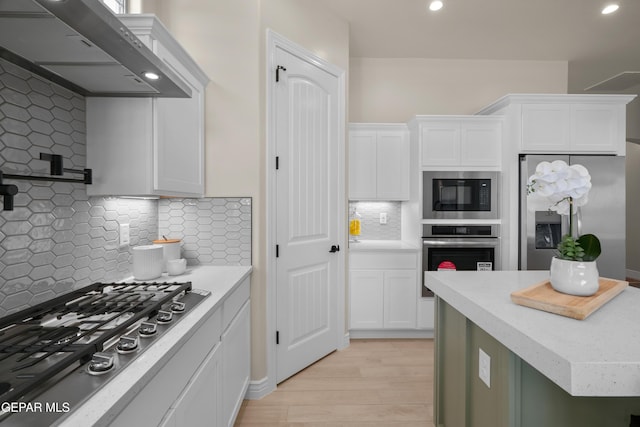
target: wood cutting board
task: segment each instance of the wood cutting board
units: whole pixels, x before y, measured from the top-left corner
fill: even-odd
[[[570,295],[558,292],[553,289],[548,279],[544,281],[521,290],[513,292],[511,296],[512,301],[517,304],[580,320],[583,320],[621,292],[628,286],[628,282],[600,277],[599,282],[600,287],[596,294],[587,297]]]

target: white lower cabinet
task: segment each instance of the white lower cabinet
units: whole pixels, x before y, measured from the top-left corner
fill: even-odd
[[[215,427],[222,426],[221,418],[222,386],[222,344],[218,343],[208,355],[191,382],[187,386],[172,408],[167,414],[161,424],[162,427],[179,427],[183,426],[196,427]]]
[[[385,253],[378,252],[370,254],[359,253],[351,255],[350,286],[350,329],[354,330],[363,329],[416,329],[417,285],[417,255],[413,253]]]
[[[231,427],[233,426],[248,387],[250,372],[250,308],[249,301],[247,301],[223,334],[222,341],[224,343],[222,361],[224,368],[222,375],[223,394],[222,401],[223,426]],[[191,424],[180,424],[186,426]]]
[[[250,281],[247,277],[225,300],[175,353],[150,381],[138,392],[120,414],[119,413],[109,426],[161,426],[165,427],[200,426],[214,427],[233,426],[248,387],[250,375]]]
[[[408,270],[390,270],[384,272],[384,318],[383,327],[389,329],[408,329],[416,327],[416,271]]]
[[[350,329],[382,329],[384,321],[383,319],[384,291],[383,289],[384,275],[382,271],[350,271]]]

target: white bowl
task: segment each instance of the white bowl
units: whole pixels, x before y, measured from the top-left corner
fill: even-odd
[[[179,259],[181,254],[181,241],[178,239],[159,239],[152,242],[156,245],[159,245],[163,247],[164,254],[163,257],[164,263],[163,268],[163,272],[168,272],[167,261],[175,259]]]
[[[186,259],[173,259],[167,261],[167,271],[169,275],[173,276],[183,274],[186,270]]]

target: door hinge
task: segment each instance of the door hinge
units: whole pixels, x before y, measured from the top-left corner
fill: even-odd
[[[276,331],[276,344],[279,344],[279,331]]]
[[[279,76],[280,70],[285,71],[286,71],[286,68],[280,65],[279,64],[276,68],[276,82],[279,82]]]
[[[279,256],[279,245],[276,245],[276,258],[280,257]]]
[[[275,159],[275,167],[277,171],[279,168],[279,156],[276,156]]]

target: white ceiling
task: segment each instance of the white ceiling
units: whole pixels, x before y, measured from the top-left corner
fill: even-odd
[[[619,0],[621,8],[613,15],[602,15],[600,11],[606,0],[444,0],[445,7],[436,14],[427,10],[427,0],[317,0],[350,23],[350,57],[404,57],[476,59],[556,60],[589,62],[596,61],[621,61],[627,64],[637,62],[640,66],[640,0]]]

